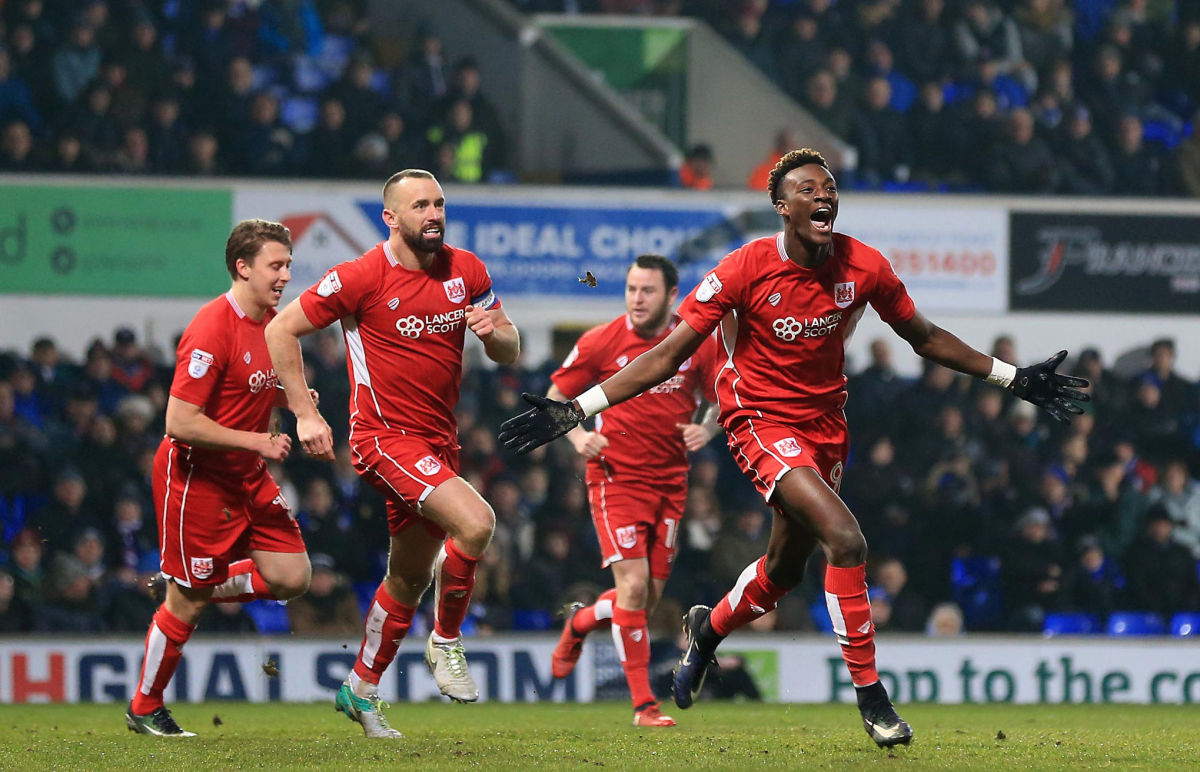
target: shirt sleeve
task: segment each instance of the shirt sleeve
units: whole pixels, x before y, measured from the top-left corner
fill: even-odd
[[[299,298],[301,307],[309,321],[319,328],[323,328],[344,317],[351,316],[357,312],[364,301],[375,289],[374,284],[366,274],[359,260],[342,263],[333,267],[317,284],[304,291]]]
[[[738,306],[742,297],[743,281],[738,259],[740,250],[727,256],[710,272],[704,276],[697,286],[683,301],[678,311],[679,315],[695,332],[705,336],[711,335],[716,327],[729,311]]]
[[[476,256],[472,254],[474,266],[472,273],[471,285],[468,289],[470,296],[470,304],[474,306],[489,310],[500,308],[501,304],[499,297],[493,291],[491,277],[484,263]]]
[[[869,301],[884,323],[893,324],[909,321],[916,312],[915,305],[908,294],[905,286],[894,270],[889,260],[880,253],[876,253],[878,261],[874,290],[871,294]]]
[[[594,363],[594,354],[597,348],[594,343],[596,337],[595,330],[590,330],[581,337],[561,365],[551,376],[551,382],[569,399],[573,399],[583,392],[586,387],[597,383],[598,373]]]
[[[208,317],[196,319],[185,329],[176,352],[176,367],[169,395],[202,408],[207,405],[214,391],[221,380],[228,363],[228,332],[212,322]]]

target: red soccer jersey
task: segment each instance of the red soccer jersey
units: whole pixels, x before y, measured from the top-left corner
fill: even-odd
[[[351,390],[350,415],[351,434],[390,429],[412,434],[443,445],[456,445],[457,433],[453,410],[459,398],[465,326],[465,308],[469,304],[488,309],[500,307],[484,264],[473,253],[444,245],[428,270],[411,270],[400,264],[384,241],[361,257],[335,266],[320,282],[300,295],[301,306],[310,322],[322,328],[340,319],[344,333]]]
[[[610,441],[602,455],[588,461],[588,482],[634,479],[655,481],[686,472],[689,463],[677,423],[690,423],[700,400],[714,401],[713,383],[716,369],[717,346],[711,335],[671,378],[639,395],[604,411],[596,417],[596,430]],[[556,387],[571,400],[590,386],[606,379],[665,338],[678,322],[678,316],[663,334],[654,338],[644,338],[637,334],[627,316],[623,315],[611,322],[591,329],[582,336],[565,361],[551,377]]]
[[[845,403],[844,347],[868,302],[886,323],[904,322],[913,316],[916,308],[888,260],[877,250],[840,233],[834,233],[831,254],[824,264],[814,269],[800,267],[786,256],[782,232],[774,236],[754,240],[726,256],[683,302],[679,312],[683,320],[699,333],[707,336],[721,322],[721,339],[727,359],[716,381],[723,426],[740,417],[766,417],[791,426],[842,408]]]
[[[170,392],[171,396],[203,408],[205,415],[222,426],[242,431],[265,432],[269,427],[271,411],[275,404],[277,379],[264,338],[265,325],[276,315],[275,309],[269,309],[260,322],[250,319],[237,304],[231,291],[203,305],[185,330],[177,349],[177,362]],[[262,458],[256,452],[243,450],[226,451],[191,447],[188,461],[231,477],[248,475],[258,468]],[[180,448],[189,448],[184,443],[175,442]]]

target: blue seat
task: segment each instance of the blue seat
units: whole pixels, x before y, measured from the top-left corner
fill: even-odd
[[[255,600],[245,604],[244,608],[254,621],[259,633],[265,635],[286,634],[290,632],[290,625],[285,606],[276,601],[270,600]]]
[[[552,615],[548,611],[541,609],[513,609],[513,630],[520,631],[543,631],[551,629],[553,622]]]
[[[1163,635],[1167,630],[1161,617],[1151,612],[1129,611],[1118,611],[1110,614],[1107,623],[1107,634],[1117,636]]]
[[[955,558],[951,564],[951,597],[963,609],[964,625],[968,630],[997,629],[1001,627],[1004,619],[1000,574],[1002,561],[996,556],[972,556],[963,558]]]
[[[815,628],[818,632],[833,633],[833,627],[831,617],[825,600],[822,598],[813,602],[809,610]]]
[[[302,134],[307,133],[313,129],[319,120],[319,104],[317,99],[309,97],[296,96],[286,99],[281,103],[280,116],[283,123],[294,131]]]
[[[1043,634],[1047,636],[1062,635],[1093,634],[1097,633],[1103,628],[1098,616],[1081,612],[1046,613],[1043,625]]]
[[[374,600],[374,597],[379,586],[379,582],[354,582],[353,587],[360,610],[365,619]]]
[[[1172,635],[1183,637],[1200,636],[1200,613],[1192,612],[1184,612],[1175,614],[1171,619],[1169,627]]]

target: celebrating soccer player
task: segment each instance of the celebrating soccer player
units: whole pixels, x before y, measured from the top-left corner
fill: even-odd
[[[634,706],[634,726],[674,726],[676,721],[662,713],[649,685],[648,669],[650,654],[647,618],[654,608],[668,579],[686,498],[687,452],[701,449],[719,430],[714,421],[692,422],[700,397],[712,403],[716,360],[716,342],[710,335],[669,380],[597,418],[595,432],[577,426],[566,434],[578,453],[587,459],[587,482],[590,506],[605,565],[612,568],[616,587],[601,594],[592,606],[568,606],[566,622],[552,661],[553,676],[563,679],[574,669],[587,632],[610,625]],[[678,272],[674,264],[662,255],[640,255],[627,272],[625,296],[626,314],[586,332],[554,375],[548,397],[554,400],[569,399],[612,374],[665,338],[680,321],[672,312],[678,293]]]
[[[728,360],[716,378],[721,420],[737,463],[776,512],[766,555],[747,566],[729,593],[713,608],[693,606],[683,620],[688,644],[675,670],[674,695],[678,707],[688,708],[700,690],[718,644],[734,630],[775,607],[779,599],[801,581],[808,556],[819,544],[828,562],[824,588],[831,619],[856,691],[866,733],[881,747],[910,742],[913,730],[896,713],[876,671],[873,627],[865,577],[866,542],[855,519],[838,495],[849,443],[842,407],[845,403],[844,344],[868,303],[924,358],[1006,388],[1064,422],[1079,412],[1086,380],[1055,373],[1066,352],[1024,369],[978,352],[919,313],[887,260],[876,250],[832,229],[838,210],[837,183],[820,153],[807,148],[786,153],[771,173],[767,192],[785,227],[775,236],[758,239],[727,255],[684,301],[679,311],[682,321],[663,341],[611,377],[569,403],[526,397],[536,407],[504,423],[500,437],[507,447],[526,452],[572,429],[580,421],[670,378],[719,324]]]
[[[195,736],[180,728],[163,702],[163,691],[173,675],[202,611],[210,601],[241,602],[257,598],[290,599],[308,588],[310,567],[301,533],[264,461],[286,459],[292,442],[289,436],[269,431],[271,411],[282,398],[263,334],[290,278],[291,234],[282,224],[261,220],[246,220],[234,227],[226,243],[225,261],[233,282],[230,291],[203,306],[182,334],[166,414],[166,434],[156,454],[153,471],[153,489],[158,520],[165,599],[153,617],[146,640],[144,662],[136,692],[126,712],[126,725],[135,732],[163,736]]]
[[[283,310],[267,330],[267,344],[297,421],[297,437],[309,454],[332,459],[333,435],[307,394],[298,338],[341,320],[351,387],[350,444],[357,472],[386,497],[390,537],[388,569],[367,614],[365,635],[353,669],[336,696],[336,705],[371,737],[401,737],[382,715],[377,685],[410,627],[416,607],[433,578],[436,592],[435,623],[426,645],[426,661],[442,693],[459,703],[478,700],[479,691],[469,672],[460,629],[470,602],[477,563],[490,543],[495,514],[481,496],[458,474],[457,428],[453,412],[459,396],[465,331],[469,328],[483,343],[487,357],[502,364],[517,360],[520,337],[492,291],[488,270],[473,253],[444,245],[445,200],[441,186],[429,171],[410,169],[395,173],[383,187],[384,218],[389,238],[355,260],[339,264]]]

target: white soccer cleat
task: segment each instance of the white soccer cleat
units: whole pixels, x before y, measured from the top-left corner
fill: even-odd
[[[362,698],[355,695],[348,680],[340,688],[335,699],[335,710],[342,712],[349,718],[362,726],[365,736],[369,738],[381,738],[398,739],[403,738],[402,733],[391,727],[381,709],[386,706],[375,694],[368,698]]]
[[[435,634],[431,632],[427,642],[425,656],[427,664],[442,694],[457,702],[476,702],[479,697],[479,690],[468,669],[465,652],[461,637],[447,643],[439,643],[435,641]]]

